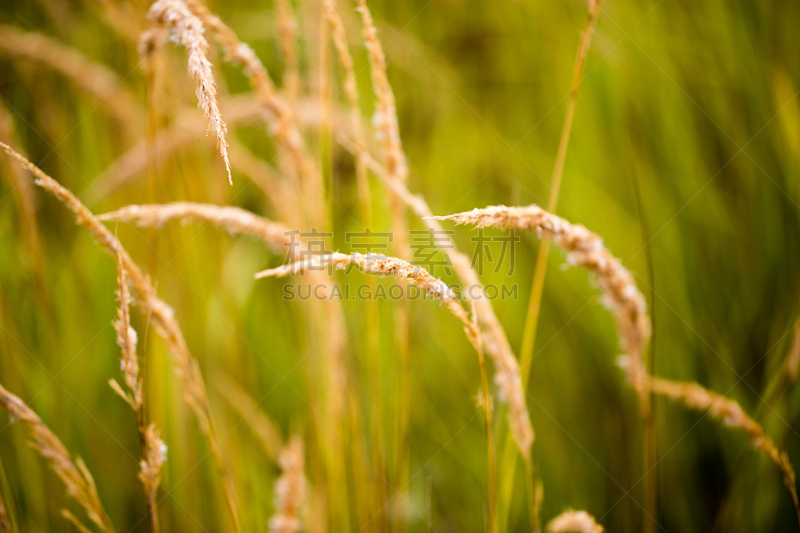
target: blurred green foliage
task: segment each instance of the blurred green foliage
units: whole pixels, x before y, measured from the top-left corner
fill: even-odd
[[[800,49],[797,30],[800,3],[604,1],[582,81],[558,213],[602,235],[607,246],[633,271],[655,314],[655,372],[665,377],[695,381],[735,399],[800,464],[800,389],[786,376],[785,361],[800,300]],[[379,1],[370,3],[381,32],[411,171],[410,189],[425,196],[435,214],[446,214],[492,204],[545,204],[579,36],[587,10],[582,2]],[[33,264],[9,181],[0,181],[0,382],[32,406],[72,452],[85,458],[112,519],[121,531],[144,531],[145,504],[137,478],[138,446],[132,413],[105,384],[120,368],[113,329],[115,265],[52,198],[37,194],[44,262]],[[215,385],[221,375],[238,381],[282,427],[313,438],[319,427],[320,342],[309,326],[308,302],[283,302],[281,280],[253,281],[253,272],[284,260],[254,241],[199,224],[143,231],[121,224],[115,230],[173,308],[207,379],[211,402],[238,487],[245,530],[266,530],[277,471]],[[590,511],[609,531],[639,531],[643,523],[642,435],[634,397],[616,363],[619,350],[612,320],[583,271],[561,268],[564,256],[551,255],[527,401],[537,436],[533,452],[545,489],[543,515],[547,520],[568,507]],[[486,492],[484,425],[475,401],[479,388],[478,364],[459,327],[432,302],[411,302],[410,531],[439,531],[480,531]],[[748,445],[746,438],[705,417],[660,401],[656,403],[659,531],[795,531],[798,524],[776,468]],[[13,117],[19,146],[35,163],[76,193],[89,190],[97,176],[146,131],[127,131],[104,113],[98,101],[43,65],[0,52],[0,96]],[[167,531],[216,531],[227,527],[216,471],[173,373],[166,350],[139,314],[134,321],[147,361],[148,408],[170,448],[160,508]],[[179,107],[194,106],[193,88],[185,74],[185,53],[167,47],[157,89],[149,96],[134,46],[103,23],[101,2],[4,2],[0,22],[53,37],[114,69],[145,106],[153,98],[165,124]],[[212,140],[178,150],[156,173],[88,206],[99,213],[133,203],[189,200],[238,205],[272,217],[259,190],[239,174],[229,188]],[[21,531],[62,531],[63,489],[26,443],[26,433],[0,416],[0,454],[16,503]],[[367,404],[364,387],[382,383],[387,414],[394,403],[397,367],[392,344],[392,303],[380,303],[382,375],[366,372],[365,302],[344,302],[357,397]],[[249,43],[280,82],[282,72],[271,4],[214,1],[209,6]],[[518,300],[494,302],[515,352],[520,344],[538,242],[525,234],[516,249],[513,275],[485,273],[484,282],[518,286]],[[360,229],[352,157],[333,144],[332,230],[336,248],[349,252],[343,233]],[[317,83],[318,2],[300,1],[298,9],[307,90],[313,94]],[[367,118],[373,111],[368,65],[353,10],[343,4]],[[263,125],[254,121],[230,132],[267,161],[276,151]],[[250,90],[240,70],[226,64],[216,69],[221,96]],[[519,473],[507,530],[528,529],[524,481]],[[373,179],[374,231],[390,230],[386,191]],[[130,27],[145,28],[146,4],[130,0]],[[474,248],[468,229],[456,229],[456,241],[468,252]],[[309,477],[314,484],[315,455],[330,443],[309,446]],[[505,417],[497,415],[495,431],[501,443],[507,436]],[[337,64],[333,97],[344,104]],[[641,234],[639,208],[650,232],[646,245]],[[648,279],[644,258],[652,254],[654,279]],[[308,136],[313,151],[320,145],[313,127]],[[636,205],[634,178],[642,188],[641,206]],[[356,499],[364,487],[341,488]],[[362,283],[355,273],[340,283]]]

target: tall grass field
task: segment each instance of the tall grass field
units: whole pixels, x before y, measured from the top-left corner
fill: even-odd
[[[589,0],[480,2],[465,0],[232,0],[13,0],[0,5],[0,532],[534,532],[800,532],[796,470],[800,457],[800,4]]]

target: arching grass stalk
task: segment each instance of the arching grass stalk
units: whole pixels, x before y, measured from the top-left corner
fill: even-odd
[[[629,271],[604,246],[600,237],[582,226],[574,224],[535,205],[519,207],[494,206],[436,218],[442,220],[452,220],[459,224],[470,224],[479,228],[492,227],[527,230],[551,239],[566,253],[569,264],[581,267],[592,273],[603,294],[603,302],[614,318],[624,356],[619,363],[626,369],[628,384],[634,389],[642,405],[653,394],[666,397],[682,404],[690,409],[704,411],[727,426],[744,432],[749,438],[752,447],[764,453],[783,473],[783,482],[790,494],[800,524],[800,502],[796,488],[796,476],[786,451],[780,450],[762,426],[746,413],[735,400],[709,390],[695,383],[680,382],[648,375],[644,358],[650,335],[650,322],[646,310],[646,302]]]

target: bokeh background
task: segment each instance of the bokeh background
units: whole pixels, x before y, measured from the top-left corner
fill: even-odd
[[[739,401],[798,465],[800,456],[800,390],[785,371],[800,303],[800,52],[797,29],[800,4],[604,0],[581,84],[558,213],[595,231],[635,274],[655,316],[655,370],[661,376],[698,382]],[[588,15],[582,1],[370,1],[383,43],[411,173],[409,188],[424,195],[435,214],[447,214],[493,204],[546,204],[578,41]],[[235,165],[231,188],[212,138],[199,135],[114,190],[101,189],[110,164],[146,136],[147,125],[166,127],[185,115],[204,131],[182,50],[169,45],[160,56],[155,80],[147,84],[133,37],[147,26],[145,0],[4,2],[0,8],[0,41],[12,31],[38,32],[104,65],[121,80],[114,90],[135,96],[127,122],[108,112],[107,103],[45,64],[0,44],[0,102],[11,122],[8,141],[99,213],[133,203],[187,200],[236,205],[274,218],[262,191]],[[9,159],[1,161],[0,218],[0,382],[32,406],[72,452],[84,458],[95,476],[102,499],[119,531],[146,531],[145,505],[136,476],[138,444],[132,413],[106,384],[120,372],[114,329],[116,265],[53,199],[37,191],[36,230],[23,214]],[[281,300],[284,280],[253,281],[252,273],[285,260],[258,242],[207,226],[171,223],[155,231],[115,225],[119,237],[173,307],[208,382],[210,399],[239,493],[245,530],[266,530],[278,471],[216,385],[226,378],[238,382],[283,429],[305,435],[312,486],[316,454],[331,444],[319,439],[320,338],[315,338],[307,302]],[[643,523],[642,434],[633,392],[625,384],[614,325],[584,271],[567,268],[559,252],[551,254],[527,400],[537,437],[532,453],[544,486],[543,515],[546,520],[570,506],[591,512],[610,531],[640,531]],[[481,531],[486,492],[484,427],[476,399],[481,381],[474,353],[456,323],[433,303],[411,302],[410,355],[410,450],[408,530]],[[703,416],[661,401],[656,403],[659,531],[797,531],[798,525],[778,471],[739,434]],[[167,531],[218,531],[227,528],[218,478],[163,345],[138,314],[134,322],[147,358],[148,409],[169,447],[160,511]],[[326,164],[329,196],[334,249],[349,251],[344,232],[361,230],[352,157],[319,131],[312,106],[320,101],[319,1],[302,0],[293,4],[299,21],[304,101],[312,105],[306,141]],[[65,530],[59,510],[67,502],[60,483],[26,443],[26,431],[1,414],[0,424],[3,491],[12,491],[21,532]],[[344,302],[354,390],[364,404],[374,383],[382,384],[390,443],[397,368],[392,341],[392,302],[380,302],[381,368],[367,367],[366,302]],[[210,1],[208,5],[254,49],[280,84],[283,71],[271,2]],[[518,298],[494,303],[514,349],[519,351],[538,242],[528,234],[515,246],[514,273],[486,271],[483,281],[518,286]],[[367,59],[353,5],[341,2],[361,91],[365,124],[374,110]],[[277,152],[262,118],[253,115],[230,126],[230,136],[266,165]],[[222,101],[250,90],[246,79],[215,50],[213,59]],[[529,527],[521,467],[504,529],[521,532]],[[375,232],[391,229],[385,188],[371,177]],[[330,98],[344,111],[340,71],[332,57]],[[109,5],[123,13],[128,36],[109,23]],[[457,228],[455,239],[469,254],[474,248],[469,229]],[[494,430],[502,447],[508,428],[499,409]],[[354,501],[366,489],[351,485],[340,488]],[[267,167],[261,179],[282,179]],[[355,273],[340,283],[363,283]],[[412,215],[411,229],[424,229]]]

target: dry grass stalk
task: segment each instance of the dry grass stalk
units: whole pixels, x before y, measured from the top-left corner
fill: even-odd
[[[117,313],[118,319],[113,323],[117,335],[116,339],[121,351],[121,368],[128,391],[123,390],[122,386],[113,378],[108,382],[114,391],[131,406],[137,416],[137,420],[142,419],[144,401],[143,388],[143,382],[139,372],[139,364],[137,354],[137,332],[130,326],[129,304],[131,299],[126,275],[122,260],[118,256],[117,297],[119,304]]]
[[[276,463],[283,447],[283,439],[277,426],[259,407],[252,397],[240,386],[229,378],[219,378],[216,383],[217,388],[222,392],[223,396],[229,404],[248,425],[253,433],[260,441],[268,457]]]
[[[356,9],[359,13],[363,29],[362,35],[368,54],[373,90],[376,96],[376,109],[373,115],[373,122],[382,150],[389,181],[404,185],[408,179],[408,167],[401,140],[394,94],[388,79],[385,55],[375,27],[370,10],[364,0],[358,0]],[[401,300],[394,311],[394,335],[395,339],[399,396],[398,415],[400,432],[400,457],[404,458],[408,444],[405,432],[408,426],[410,397],[409,384],[410,361],[409,348],[409,302]],[[408,239],[408,222],[403,202],[390,188],[389,197],[395,250],[398,257],[410,261],[411,255]],[[490,523],[494,524],[494,459],[491,440],[491,426],[488,426],[489,478],[489,507]],[[357,164],[365,165],[366,139],[357,137]],[[372,416],[377,420],[376,431],[382,433],[380,423],[384,416],[376,409]],[[341,48],[347,48],[340,35],[334,41],[337,47],[337,55],[342,56]],[[482,361],[483,351],[478,349],[479,357],[481,361],[482,381],[485,376],[485,369]],[[360,111],[349,96],[352,114]],[[488,407],[485,412],[488,425],[491,417]],[[378,372],[380,362],[374,358],[373,364]],[[350,80],[355,90],[355,75]],[[375,388],[375,394],[380,396],[380,390]],[[403,464],[398,464],[399,469],[405,468]]]
[[[377,98],[377,108],[373,118],[373,123],[377,130],[385,161],[386,178],[389,182],[405,185],[408,179],[408,167],[401,140],[394,95],[388,79],[385,56],[369,9],[365,0],[357,0],[357,10],[360,14],[363,27],[364,42],[368,52],[373,88]],[[411,258],[407,237],[408,229],[402,200],[395,191],[394,187],[390,187],[390,201],[392,209],[393,229],[398,254],[405,259]],[[359,146],[360,157],[364,157],[363,146]]]
[[[116,211],[98,215],[97,220],[133,223],[141,227],[159,227],[171,220],[194,221],[203,221],[224,229],[233,234],[244,234],[258,238],[276,250],[283,251],[291,241],[288,227],[268,220],[238,207],[222,206],[189,202],[175,202],[166,204],[128,205]]]
[[[530,461],[530,450],[535,437],[527,408],[524,389],[520,377],[520,369],[506,336],[503,328],[494,312],[491,302],[484,294],[483,286],[471,266],[470,259],[456,248],[455,243],[447,235],[437,220],[433,219],[433,214],[423,196],[413,195],[405,185],[395,180],[390,180],[387,172],[381,164],[367,154],[366,164],[398,197],[440,237],[441,247],[447,250],[447,255],[458,275],[466,287],[480,288],[480,291],[468,291],[468,295],[477,293],[484,297],[472,299],[479,322],[485,331],[482,339],[484,347],[495,365],[495,383],[498,387],[501,399],[509,405],[509,423],[512,435],[522,456],[526,461]],[[339,136],[338,141],[344,148],[353,153],[357,153],[358,147],[346,138]]]
[[[276,12],[276,21],[279,44],[283,58],[284,66],[284,86],[289,99],[294,101],[299,97],[301,85],[299,66],[299,55],[297,41],[298,23],[291,6],[289,0],[276,0],[275,4]]]
[[[548,532],[553,533],[569,532],[584,533],[601,533],[604,531],[603,527],[596,523],[595,518],[585,511],[581,511],[567,510],[549,522],[546,528]]]
[[[0,41],[0,49],[15,57],[36,61],[62,75],[82,90],[95,97],[111,116],[120,124],[125,126],[124,131],[137,131],[144,115],[144,110],[138,99],[125,86],[122,80],[114,71],[102,64],[95,62],[76,49],[47,36],[33,32],[24,32],[12,26],[0,25],[0,33],[3,37]]]
[[[275,484],[275,513],[269,518],[269,533],[293,533],[301,530],[302,526],[300,513],[305,502],[307,489],[304,471],[304,448],[302,439],[296,434],[282,450],[278,458],[278,463],[282,472]]]
[[[220,113],[216,97],[217,91],[212,69],[212,65],[208,58],[209,46],[204,34],[203,23],[182,0],[157,0],[150,8],[148,16],[155,24],[172,32],[188,52],[188,73],[195,83],[198,103],[209,123],[208,131],[216,136],[218,148],[225,164],[230,182],[232,186],[231,167],[227,152],[227,127]]]
[[[68,495],[85,510],[87,516],[102,532],[113,532],[114,528],[100,501],[95,483],[89,471],[83,461],[79,458],[73,461],[67,450],[56,436],[49,430],[36,413],[17,397],[9,392],[0,385],[0,406],[25,425],[31,433],[33,438],[31,445],[41,456],[47,460],[55,473],[64,484]]]
[[[148,515],[151,531],[158,532],[159,526],[156,501],[157,491],[160,484],[161,469],[166,459],[166,446],[159,437],[159,433],[154,424],[147,426],[144,404],[144,383],[140,373],[137,351],[137,334],[130,324],[129,304],[131,299],[126,272],[120,256],[118,255],[118,286],[117,295],[119,303],[118,312],[118,319],[114,324],[117,335],[117,341],[122,353],[121,366],[127,391],[115,380],[111,379],[109,383],[114,391],[130,405],[136,416],[142,457],[139,476],[144,488],[148,506]]]
[[[336,253],[313,256],[309,259],[258,272],[254,278],[281,277],[301,273],[306,271],[323,270],[329,267],[341,270],[353,266],[366,273],[390,276],[410,282],[438,301],[463,325],[469,341],[477,350],[482,351],[479,331],[454,293],[444,282],[430,275],[424,268],[410,264],[404,260],[379,254],[362,254],[354,252],[350,254]]]
[[[531,231],[542,237],[550,238],[567,253],[568,263],[583,267],[595,274],[604,297],[604,303],[613,313],[621,339],[621,344],[626,356],[626,366],[629,382],[641,397],[646,394],[646,370],[643,360],[644,351],[650,334],[650,326],[645,299],[637,287],[630,272],[604,247],[601,238],[580,225],[573,224],[534,205],[523,207],[494,206],[436,218],[438,220],[452,220],[459,224],[470,224],[480,228],[487,227],[513,228]]]
[[[140,462],[140,471],[138,476],[143,485],[147,500],[151,526],[152,531],[158,531],[157,504],[157,495],[161,480],[161,473],[163,466],[167,459],[167,447],[161,439],[159,431],[153,423],[147,426],[144,436],[145,448],[144,456]]]
[[[306,150],[300,127],[288,102],[279,94],[264,65],[249,46],[239,40],[235,33],[198,0],[187,0],[187,3],[203,23],[214,32],[229,61],[242,67],[256,92],[259,100],[272,117],[271,132],[284,149],[297,175],[306,186],[314,186],[307,191],[313,195],[313,205],[323,207],[319,195],[322,185],[317,166]]]
[[[335,0],[324,0],[323,3],[331,30],[333,42],[337,52],[337,56],[345,75],[344,88],[348,101],[350,112],[350,118],[356,149],[356,179],[361,207],[363,211],[362,216],[365,226],[370,226],[371,222],[369,183],[367,173],[368,148],[361,117],[360,101],[353,60],[348,47],[347,36],[341,17],[336,6]]]
[[[132,285],[138,294],[134,302],[144,314],[152,318],[156,326],[156,331],[163,338],[174,358],[178,375],[183,380],[186,396],[185,400],[195,415],[201,430],[216,460],[223,477],[226,496],[226,503],[237,532],[239,526],[235,492],[222,453],[212,419],[204,383],[197,361],[191,355],[179,325],[170,306],[160,299],[153,286],[118,240],[71,192],[7,145],[0,141],[0,147],[35,177],[35,184],[51,194],[75,214],[77,223],[93,234],[103,249],[110,255],[121,260]]]
[[[763,427],[746,414],[736,401],[708,390],[698,384],[679,382],[651,376],[648,383],[651,390],[655,393],[681,403],[691,409],[707,412],[711,417],[723,422],[726,426],[742,430],[748,437],[752,446],[761,451],[779,468],[783,475],[783,481],[791,496],[798,518],[800,523],[800,504],[796,487],[796,476],[787,453],[778,449],[774,442],[765,431]]]
[[[574,225],[532,204],[526,207],[497,206],[436,218],[442,220],[453,220],[460,224],[471,224],[481,227],[496,227],[525,229],[551,239],[567,252],[569,263],[586,268],[595,274],[604,293],[605,304],[614,314],[626,358],[629,381],[642,398],[652,393],[665,396],[684,403],[689,408],[706,411],[714,417],[747,433],[753,446],[765,453],[782,471],[784,483],[790,493],[800,522],[800,505],[795,485],[795,473],[786,453],[779,450],[761,426],[746,414],[735,401],[707,390],[699,385],[672,381],[648,376],[642,358],[650,331],[644,298],[636,286],[630,273],[603,246],[599,237],[580,225]]]
[[[358,11],[361,16],[365,44],[368,51],[374,89],[377,97],[377,108],[373,121],[380,135],[386,160],[385,165],[390,179],[406,183],[408,175],[408,168],[400,137],[398,121],[394,95],[389,82],[386,70],[386,59],[370,12],[365,0],[358,0]]]

